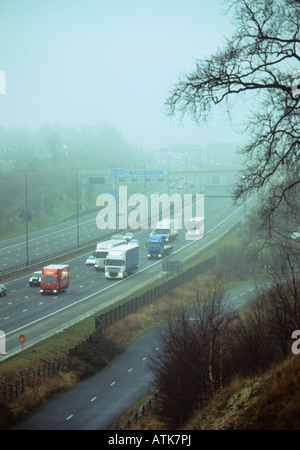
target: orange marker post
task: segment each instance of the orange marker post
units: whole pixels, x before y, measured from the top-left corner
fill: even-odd
[[[22,353],[23,351],[23,344],[25,341],[25,335],[20,335],[20,341],[22,344]]]

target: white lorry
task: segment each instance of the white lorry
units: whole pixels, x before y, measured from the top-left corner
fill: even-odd
[[[115,248],[110,249],[106,258],[105,265],[105,275],[106,279],[121,279],[126,277],[137,271],[139,267],[139,245],[133,245],[125,244],[119,246]]]
[[[111,239],[97,244],[96,250],[94,254],[95,258],[95,262],[94,266],[97,271],[106,269],[105,268],[105,261],[107,256],[110,249],[117,247],[125,243],[127,241],[123,240],[119,240]]]
[[[157,222],[157,224],[155,230],[153,230],[151,234],[156,234],[163,235],[165,242],[168,242],[174,239],[178,236],[178,224],[176,219],[168,219],[170,220],[165,220]]]
[[[197,217],[193,217],[188,220],[187,227],[186,239],[189,240],[197,240],[202,238],[204,234],[204,230],[205,218],[204,216],[199,216]]]

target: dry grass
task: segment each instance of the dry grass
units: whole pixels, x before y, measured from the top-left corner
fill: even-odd
[[[207,406],[196,412],[186,425],[183,430],[300,430],[300,394],[299,390],[300,380],[300,358],[294,356],[268,371],[263,375],[254,379],[236,379],[228,386],[214,396]],[[133,421],[125,430],[161,430],[165,429],[155,415],[155,405],[150,408],[138,419]],[[122,423],[129,418],[125,417]],[[122,425],[120,421],[117,425]]]
[[[300,373],[300,359],[294,356],[268,371],[263,375],[252,380],[239,380],[238,383],[235,382],[218,394],[204,410],[196,413],[185,429],[196,430],[299,430],[300,428],[300,395],[299,391]]]
[[[272,382],[268,384],[266,388],[260,397],[257,405],[258,409],[257,422],[257,429],[279,430],[300,430],[300,393],[299,389],[300,383],[300,360],[298,356],[293,356],[278,366],[272,373]]]
[[[129,344],[142,334],[164,322],[174,315],[180,308],[185,307],[192,306],[197,299],[201,302],[208,298],[210,291],[210,287],[215,281],[217,277],[220,277],[222,271],[224,284],[231,283],[236,280],[232,273],[226,276],[225,272],[218,267],[216,267],[208,273],[200,275],[194,279],[169,292],[157,300],[152,304],[148,305],[141,309],[136,313],[128,316],[107,329],[104,333],[105,337],[112,340],[119,346],[124,346]]]

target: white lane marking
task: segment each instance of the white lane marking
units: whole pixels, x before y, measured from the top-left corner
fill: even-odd
[[[116,285],[114,284],[111,285],[106,287],[98,291],[80,299],[55,311],[26,324],[23,325],[16,329],[6,333],[6,336],[10,335],[21,330],[22,330],[27,327],[35,324],[43,320],[53,316],[76,305],[93,297],[109,289],[113,288]],[[159,260],[147,267],[146,267],[138,272],[138,274],[146,270],[150,267],[161,262],[161,260]],[[118,283],[126,282],[127,280],[126,278],[118,281]],[[130,276],[132,278],[137,274],[134,274]],[[67,291],[67,295],[71,292]]]

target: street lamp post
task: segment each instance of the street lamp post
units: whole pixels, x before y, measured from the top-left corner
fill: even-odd
[[[79,248],[79,191],[78,193],[79,188],[78,186],[79,182],[78,177],[79,177],[78,173],[78,169],[76,169],[76,188],[77,206],[77,211],[76,215],[77,219],[77,248]]]
[[[76,170],[76,220],[77,238],[77,248],[79,248],[79,169],[74,167],[71,167],[72,170]]]
[[[29,258],[28,239],[28,200],[27,181],[27,171],[25,171],[25,207],[26,213],[25,211],[26,217],[26,221],[25,219],[26,225],[26,263],[28,266],[29,262]]]
[[[33,172],[33,169],[18,169],[19,172],[24,172],[25,174],[25,217],[26,241],[26,265],[30,264],[29,263],[29,242],[28,223],[28,198],[27,173],[29,172]]]

